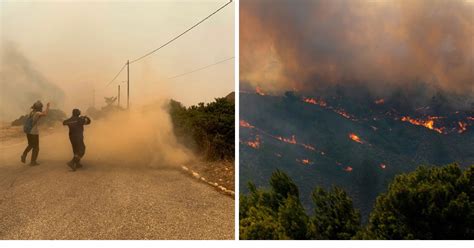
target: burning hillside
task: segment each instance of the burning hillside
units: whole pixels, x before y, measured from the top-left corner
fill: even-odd
[[[241,186],[259,174],[258,178],[267,178],[274,168],[284,169],[295,178],[299,178],[305,200],[309,201],[309,191],[315,185],[341,185],[352,194],[363,213],[369,211],[374,198],[395,174],[412,170],[421,164],[443,164],[456,161],[464,165],[474,163],[474,153],[469,147],[474,147],[474,115],[472,111],[443,108],[435,104],[418,107],[408,107],[393,99],[374,96],[362,102],[350,95],[341,93],[333,94],[328,91],[313,95],[292,93],[281,96],[248,91],[241,93],[241,118],[240,122],[241,144]]]

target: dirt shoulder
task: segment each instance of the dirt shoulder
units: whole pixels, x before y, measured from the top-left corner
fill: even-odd
[[[199,160],[199,162],[194,162],[186,165],[189,169],[196,172],[200,174],[200,176],[205,178],[207,182],[209,182],[214,185],[217,184],[216,186],[221,186],[229,190],[235,191],[235,168],[234,161],[215,161],[211,162],[207,161]]]

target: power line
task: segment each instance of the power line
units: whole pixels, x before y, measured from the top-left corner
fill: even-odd
[[[230,57],[230,58],[225,59],[214,63],[197,69],[184,73],[173,76],[168,79],[172,79],[183,76],[199,71],[203,70],[216,65],[227,61],[233,59],[234,59],[234,57]]]
[[[164,44],[150,52],[149,52],[142,56],[136,59],[130,61],[130,64],[134,63],[154,53],[174,41],[202,23],[218,12],[224,8],[232,2],[232,0],[229,1],[229,2],[222,6],[218,9],[210,14],[206,17],[197,23],[180,34]]]
[[[113,81],[114,83],[114,81],[119,75],[123,70],[127,64],[125,63],[119,71],[115,76],[106,86],[107,88]]]

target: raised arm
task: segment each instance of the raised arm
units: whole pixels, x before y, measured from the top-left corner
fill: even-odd
[[[48,114],[50,106],[50,104],[48,101],[46,108],[43,112],[40,112],[39,116],[46,116]]]
[[[87,116],[84,116],[84,125],[89,125],[91,123],[91,119]]]

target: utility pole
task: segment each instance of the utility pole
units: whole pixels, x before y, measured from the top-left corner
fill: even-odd
[[[118,105],[120,108],[120,83],[118,86]]]
[[[130,101],[129,97],[130,99],[129,91],[130,87],[129,86],[129,60],[127,60],[127,109],[129,109],[130,102],[129,99]]]

